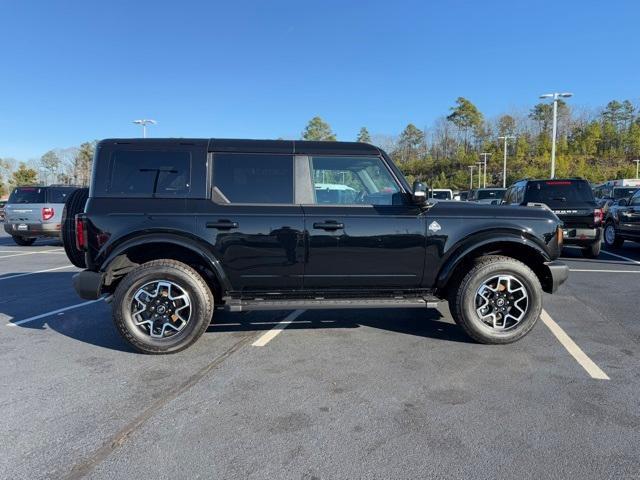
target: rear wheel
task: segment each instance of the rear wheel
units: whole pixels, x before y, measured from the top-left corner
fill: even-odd
[[[61,223],[61,233],[63,245],[66,255],[73,265],[80,268],[86,268],[84,252],[78,250],[75,245],[76,231],[75,218],[76,214],[84,212],[85,205],[88,198],[88,188],[80,188],[71,193],[68,197],[63,208]]]
[[[113,316],[116,327],[125,340],[140,352],[150,354],[162,354],[175,353],[192,345],[204,332],[211,322],[214,303],[212,292],[200,274],[190,267],[178,261],[165,259],[148,262],[131,271],[120,283],[115,292],[113,307]]]
[[[29,246],[33,244],[36,240],[36,238],[31,238],[19,236],[12,236],[13,241],[18,245],[21,246]]]
[[[533,271],[524,264],[510,257],[498,256],[486,256],[478,259],[467,273],[463,275],[457,288],[450,296],[449,305],[454,320],[472,338],[480,343],[491,344],[507,344],[518,340],[526,335],[534,326],[542,310],[542,290],[539,280]]]
[[[601,243],[600,241],[596,241],[587,247],[582,249],[583,256],[586,258],[592,258],[590,259],[598,258],[599,255],[601,250]]]
[[[606,225],[604,231],[604,240],[607,247],[614,248],[620,248],[624,243],[624,238],[622,238],[617,234],[614,223],[610,221]]]

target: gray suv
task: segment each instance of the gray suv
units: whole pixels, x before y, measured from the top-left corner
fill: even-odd
[[[62,213],[66,199],[78,187],[68,186],[27,186],[14,188],[5,207],[4,229],[18,245],[25,246],[32,245],[38,237],[47,237],[60,238]]]

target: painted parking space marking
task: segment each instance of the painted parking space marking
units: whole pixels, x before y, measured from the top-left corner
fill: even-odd
[[[98,299],[84,302],[55,310],[31,317],[13,322],[6,323],[6,326],[13,327],[34,321],[64,312],[70,310],[75,309],[98,302],[103,301],[103,297]]]
[[[605,250],[601,250],[601,253],[607,254],[624,260],[631,262],[635,264],[640,265],[640,261],[635,260],[625,256],[618,254]]]
[[[17,278],[36,274],[49,272],[67,269],[74,268],[76,267],[73,265],[68,265],[64,266],[58,267],[53,268],[45,269],[32,272],[23,273],[12,275],[5,277],[0,277],[0,281],[13,279]]]
[[[600,380],[610,380],[609,376],[595,364],[571,338],[550,316],[545,310],[542,310],[540,318],[558,340],[569,353],[592,378]]]
[[[596,269],[569,269],[571,273],[572,272],[586,272],[607,273],[640,273],[640,270],[616,270]]]
[[[49,253],[60,253],[63,251],[59,249],[54,249],[56,250],[49,250],[35,251],[29,252],[13,253],[8,255],[4,255],[0,256],[0,260],[1,259],[20,256],[31,255]]]
[[[252,346],[261,347],[266,345],[274,338],[278,335],[290,324],[299,316],[307,310],[295,310],[288,315],[281,321],[277,324],[270,330],[264,334],[253,343]]]

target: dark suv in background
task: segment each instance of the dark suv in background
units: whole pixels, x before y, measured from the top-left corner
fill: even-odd
[[[610,206],[606,213],[604,235],[604,241],[607,246],[617,248],[622,246],[625,240],[640,242],[640,190],[636,190],[632,197],[628,199],[622,199]]]
[[[46,237],[61,238],[61,228],[62,212],[68,195],[78,188],[73,186],[32,186],[16,187],[11,194],[4,209],[4,229],[18,245],[25,246],[32,245],[38,237]]]
[[[569,178],[565,179],[527,179],[519,181],[510,186],[505,195],[501,205],[544,206],[552,210],[563,222],[564,236],[564,244],[575,245],[582,247],[583,255],[588,258],[597,258],[600,252],[602,235],[603,211],[596,202],[590,185],[586,180],[578,178]]]
[[[532,328],[542,310],[542,291],[553,292],[568,276],[567,266],[556,261],[563,242],[559,219],[546,209],[503,208],[467,202],[427,202],[427,187],[418,182],[411,187],[384,151],[365,143],[211,139],[104,140],[97,145],[90,192],[80,189],[68,198],[63,236],[67,253],[74,264],[85,269],[74,277],[74,285],[81,298],[92,299],[113,294],[113,317],[122,336],[138,350],[148,353],[174,353],[192,344],[209,326],[215,307],[231,311],[336,308],[428,308],[441,299],[447,300],[454,320],[477,342],[503,344],[519,340]],[[67,233],[75,229],[76,248],[70,249]]]

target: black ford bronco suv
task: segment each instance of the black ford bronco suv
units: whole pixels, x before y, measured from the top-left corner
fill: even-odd
[[[126,341],[144,353],[172,353],[194,344],[211,323],[215,306],[229,311],[334,308],[434,307],[440,299],[447,299],[454,320],[476,341],[493,344],[511,343],[529,333],[542,309],[542,291],[552,292],[568,278],[568,268],[557,260],[564,235],[558,217],[545,208],[504,207],[451,201],[426,202],[426,187],[416,181],[412,189],[384,151],[364,143],[209,139],[102,140],[97,146],[90,189],[79,190],[68,199],[64,214],[64,246],[73,264],[86,269],[74,276],[74,287],[82,298],[95,299],[106,294],[112,301],[115,324]]]

